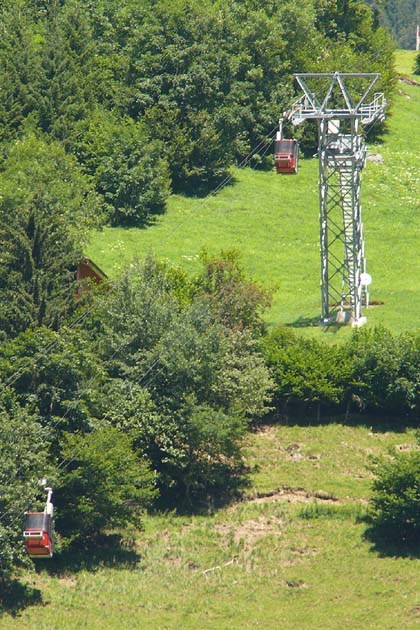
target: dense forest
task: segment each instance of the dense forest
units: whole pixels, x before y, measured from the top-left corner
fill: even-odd
[[[240,441],[248,427],[271,412],[283,413],[286,407],[347,409],[354,402],[369,409],[402,404],[407,413],[418,413],[418,388],[412,377],[416,370],[418,339],[362,335],[343,354],[277,331],[267,336],[262,316],[271,296],[245,276],[235,253],[203,257],[201,272],[192,278],[151,256],[132,264],[117,281],[97,288],[75,284],[75,270],[91,231],[105,224],[146,227],[164,208],[170,191],[203,196],[221,183],[232,165],[268,144],[278,117],[294,97],[293,71],[381,71],[381,88],[393,92],[393,41],[366,4],[355,0],[258,1],[254,0],[203,1],[67,0],[5,0],[1,5],[0,91],[0,448],[1,580],[7,580],[25,559],[20,538],[23,511],[43,505],[37,479],[46,475],[54,487],[57,538],[62,548],[112,527],[140,524],[141,511],[149,507],[187,509],[213,505],[238,493],[246,480]],[[371,381],[362,385],[358,378],[364,360],[370,367]],[[380,359],[382,343],[389,346],[389,363]],[[378,379],[387,386],[385,393],[377,388]]]
[[[420,4],[419,0],[369,0],[369,4],[377,11],[380,21],[390,32],[400,48],[415,50],[416,34],[416,28],[420,21]]]

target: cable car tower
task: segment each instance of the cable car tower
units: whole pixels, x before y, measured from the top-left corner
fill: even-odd
[[[362,315],[362,303],[367,306],[369,301],[368,286],[372,280],[366,272],[366,264],[360,196],[361,184],[361,172],[366,162],[366,147],[360,127],[385,119],[386,100],[383,93],[374,93],[371,102],[365,103],[380,75],[375,73],[335,73],[316,73],[296,74],[295,78],[303,94],[284,116],[296,126],[307,120],[317,120],[319,130],[319,144],[318,149],[319,167],[320,218],[321,287],[322,297],[322,323],[351,321],[353,326],[362,326],[367,320]]]

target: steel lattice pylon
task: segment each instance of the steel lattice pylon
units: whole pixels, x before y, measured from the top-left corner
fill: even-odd
[[[319,165],[321,279],[322,307],[322,322],[326,323],[334,319],[343,322],[350,318],[353,325],[358,326],[366,321],[362,314],[362,303],[368,304],[368,289],[366,284],[362,286],[363,274],[367,277],[360,195],[361,187],[361,174],[366,158],[366,149],[359,125],[365,125],[384,118],[386,103],[383,93],[374,94],[373,101],[366,105],[365,101],[379,77],[379,74],[363,73],[301,74],[294,75],[304,94],[285,115],[295,125],[307,120],[317,120],[319,127],[319,145],[318,149]]]

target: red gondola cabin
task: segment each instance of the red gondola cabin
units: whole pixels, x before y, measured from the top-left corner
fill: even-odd
[[[282,174],[296,174],[298,169],[298,141],[294,139],[282,139],[279,133],[275,141],[274,156],[276,172]]]
[[[45,512],[29,512],[25,514],[25,520],[23,536],[26,550],[30,557],[37,558],[51,558],[53,554],[52,527],[52,515]]]

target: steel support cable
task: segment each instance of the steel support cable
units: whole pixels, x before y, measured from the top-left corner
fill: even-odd
[[[271,129],[268,135],[258,143],[247,156],[246,155],[236,167],[240,169],[244,168],[248,165],[252,158],[259,149],[266,145],[269,147],[275,136],[275,132],[277,129],[277,125]],[[203,201],[204,202],[222,190],[229,182],[233,180],[234,176],[233,174],[225,178],[217,187],[207,194]],[[160,361],[161,357],[159,353],[152,363],[141,376],[133,385],[141,384],[141,383]],[[177,232],[193,215],[193,210],[185,218],[176,225],[170,236]],[[64,470],[74,461],[74,458],[68,461],[64,460],[58,465],[57,470],[61,468]],[[93,307],[83,313],[73,325],[77,325],[78,321],[92,313]],[[60,416],[54,424],[47,428],[50,430],[56,427],[59,422],[69,413],[69,408],[64,416]],[[75,401],[71,401],[73,405],[78,403],[88,388],[84,388]],[[0,520],[12,512],[15,508],[11,508],[0,514]],[[111,290],[115,289],[119,285],[119,281],[112,283]],[[55,346],[59,341],[58,339],[50,344],[51,348]],[[20,518],[24,511],[24,509],[16,516]],[[124,343],[115,351],[115,355],[122,347]],[[149,383],[154,379],[155,375],[153,375]],[[5,390],[4,386],[0,391]],[[103,419],[108,417],[106,414]],[[28,502],[25,499],[25,504]],[[34,366],[36,363],[32,363]]]
[[[274,137],[272,134],[277,130],[277,125],[270,132],[271,138],[267,142],[267,137],[263,139],[247,157],[240,163],[239,168],[244,168],[249,162],[258,149],[266,143],[269,147]],[[161,352],[154,359],[137,381],[133,382],[132,385],[140,385],[149,373],[150,374],[156,366],[161,361]],[[213,191],[208,194],[205,199],[215,194],[219,190],[221,185],[225,186],[235,177],[232,175],[227,178]],[[75,458],[67,458],[58,464],[58,470],[62,467],[64,469],[72,463]],[[156,375],[152,375],[152,377],[147,384],[148,385],[152,382]],[[109,418],[109,414],[105,414],[102,418],[103,419]],[[192,212],[187,215],[186,219],[190,219]],[[176,227],[176,231],[180,228],[179,223]],[[182,226],[185,222],[185,219],[181,224]],[[171,233],[174,234],[175,230]]]
[[[277,128],[277,124],[240,162],[236,167],[241,169],[247,166],[252,158],[262,146],[270,145],[273,139],[273,134]],[[0,394],[9,386],[14,383],[25,370],[32,365],[36,365],[37,359],[31,361],[25,366],[23,366],[7,378],[5,382],[0,383]],[[229,175],[211,191],[206,196],[203,200],[203,203],[223,189],[229,182],[233,180],[234,175]],[[85,319],[93,312],[94,306],[85,311],[73,322],[64,328],[72,328]],[[179,231],[179,230],[191,217],[195,211],[190,211],[182,221],[178,222],[174,229],[166,240],[171,236]],[[39,352],[39,354],[48,352],[61,340],[58,338]],[[108,282],[112,291],[119,285],[119,281]],[[268,137],[271,139],[267,142]]]

